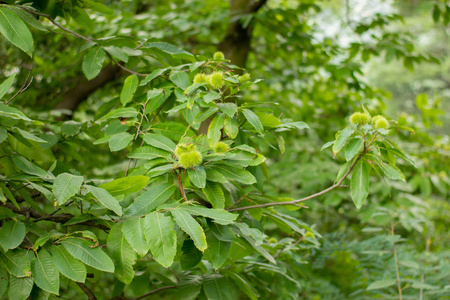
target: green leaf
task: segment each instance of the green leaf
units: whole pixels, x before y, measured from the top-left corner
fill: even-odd
[[[230,180],[238,181],[238,182],[249,185],[252,184],[256,183],[256,179],[249,171],[227,165],[215,165],[214,168],[221,173],[227,178]]]
[[[17,128],[17,131],[25,138],[29,140],[35,141],[39,143],[48,143],[47,141],[40,138],[26,131],[22,130],[19,128]]]
[[[7,139],[8,135],[7,131],[4,127],[0,127],[0,143],[1,143]]]
[[[14,12],[10,10],[5,7],[0,7],[0,33],[4,35],[6,39],[26,53],[31,57],[34,45],[33,37],[30,31],[27,26]]]
[[[195,244],[198,249],[203,252],[207,247],[206,238],[203,229],[197,221],[188,213],[185,210],[175,209],[170,210],[170,211],[175,220],[178,225],[184,232],[188,234]]]
[[[236,300],[231,292],[232,288],[230,282],[226,278],[221,275],[217,274],[210,275],[205,275],[203,282],[203,288],[206,296],[208,300]]]
[[[126,220],[122,225],[122,231],[126,239],[133,249],[142,257],[146,255],[149,249],[148,245],[145,239],[144,232],[145,232],[144,225],[144,219],[139,217],[134,217]]]
[[[149,214],[145,218],[145,236],[151,252],[157,262],[163,266],[168,267],[172,264],[177,251],[177,239],[176,232],[174,229],[174,224],[172,218],[168,216],[164,216],[162,213],[154,212]]]
[[[20,207],[17,202],[10,190],[7,188],[4,182],[0,181],[0,187],[4,195],[5,196],[13,203],[16,208],[20,210]]]
[[[198,264],[201,260],[203,256],[203,253],[195,247],[194,243],[191,239],[187,238],[183,243],[183,245],[181,249],[182,250],[182,254],[180,260],[180,264],[183,270],[187,270],[192,268],[198,265]]]
[[[59,295],[59,284],[60,286],[59,277],[59,272],[57,268],[54,263],[52,256],[45,250],[42,250],[37,253],[36,258],[31,261],[31,272],[35,282],[37,286],[46,291],[54,294]]]
[[[350,141],[345,150],[345,157],[347,161],[349,161],[355,157],[358,153],[362,151],[364,144],[364,140],[360,138],[356,139],[354,139]]]
[[[369,176],[369,167],[366,162],[361,159],[355,166],[352,174],[350,186],[351,188],[351,195],[354,203],[358,210],[361,208],[369,193],[369,185],[370,181]]]
[[[153,185],[145,192],[135,199],[137,201],[130,205],[126,211],[126,214],[132,216],[140,216],[145,215],[157,207],[161,205],[167,201],[174,192],[176,188],[174,184],[166,183],[161,184],[157,184]]]
[[[123,232],[122,223],[116,223],[111,229],[107,239],[107,248],[111,254],[116,264],[115,276],[122,282],[125,284],[130,284],[135,276],[135,272],[133,268],[137,258],[135,253],[133,249],[127,241]]]
[[[49,30],[44,26],[31,14],[20,8],[12,6],[7,6],[7,8],[11,10],[25,22],[29,25],[33,27],[38,30],[46,32]]]
[[[82,176],[78,176],[67,173],[62,173],[57,176],[53,184],[53,192],[56,197],[56,202],[58,205],[62,205],[79,191],[84,180]]]
[[[252,111],[248,109],[243,109],[242,112],[247,120],[256,130],[259,134],[262,134],[264,130],[263,126],[260,120],[256,114]]]
[[[128,57],[127,53],[120,48],[115,46],[107,46],[109,47],[104,47],[104,48],[109,54],[113,56],[119,60],[124,62],[128,62],[129,57]]]
[[[5,267],[8,271],[8,272],[16,277],[22,277],[29,276],[30,264],[26,249],[17,249],[15,250],[9,251],[5,253],[0,252],[0,259]]]
[[[262,112],[255,112],[255,113],[263,126],[264,127],[270,128],[274,128],[282,124],[280,120],[276,117],[274,115]]]
[[[1,267],[0,268],[0,298],[4,294],[8,287],[9,279],[10,276],[9,275],[5,268]]]
[[[260,296],[256,289],[242,276],[238,274],[233,272],[228,274],[229,276],[239,287],[251,300],[257,300]]]
[[[379,280],[372,283],[367,287],[367,290],[381,289],[384,288],[389,287],[397,283],[398,282],[394,279],[388,279],[386,280]]]
[[[34,282],[32,278],[30,277],[18,278],[14,276],[10,276],[9,289],[8,293],[9,299],[19,300],[23,300],[28,299],[29,296],[31,292]]]
[[[144,141],[148,144],[152,146],[166,151],[173,152],[175,151],[176,145],[173,141],[166,137],[160,134],[146,134],[144,137]]]
[[[199,188],[204,188],[206,183],[206,173],[204,168],[200,166],[199,167],[188,169],[188,175],[190,180],[193,184]]]
[[[136,91],[139,84],[139,80],[137,76],[138,75],[132,75],[128,76],[125,80],[120,96],[120,100],[124,107],[125,105],[131,101]]]
[[[53,258],[54,263],[57,268],[61,274],[74,281],[79,282],[85,282],[86,278],[86,268],[84,264],[79,260],[74,258],[64,247],[60,246],[53,246],[51,247],[51,251]]]
[[[10,221],[6,221],[0,229],[0,244],[5,251],[9,251],[7,250],[17,248],[21,244],[25,237],[26,229],[25,225],[21,222],[13,220],[8,220]]]
[[[12,155],[11,157],[14,163],[19,169],[25,173],[37,176],[41,178],[47,178],[48,176],[47,172],[41,168],[37,166],[24,157],[22,156],[16,155]]]
[[[0,100],[2,99],[4,95],[8,92],[12,85],[14,81],[15,77],[18,74],[14,74],[10,76],[4,81],[0,84]]]
[[[173,58],[178,59],[185,59],[191,61],[196,61],[196,60],[195,56],[191,53],[190,53],[171,44],[163,42],[152,42],[148,43],[145,43],[143,46],[150,49],[153,48],[159,49],[161,51],[165,53],[170,54]]]
[[[221,135],[221,129],[223,128],[224,124],[224,116],[221,114],[217,114],[212,121],[208,129],[207,135],[210,147],[214,147],[215,144],[220,141]]]
[[[401,170],[396,167],[397,166],[392,165],[388,165],[382,162],[381,162],[378,164],[387,178],[394,180],[401,180],[405,182],[405,177]]]
[[[179,71],[172,71],[169,76],[170,80],[178,87],[184,90],[188,87],[189,87],[191,83],[188,75],[187,72]]]
[[[239,125],[238,121],[234,118],[225,118],[224,123],[224,129],[226,134],[232,139],[236,138],[239,132]]]
[[[88,80],[90,80],[96,77],[100,72],[102,68],[102,66],[106,56],[104,49],[97,46],[93,47],[93,49],[92,47],[84,58],[82,65],[82,68],[85,75]]]
[[[126,108],[122,108],[116,109],[110,112],[98,120],[101,121],[99,122],[105,121],[111,118],[131,118],[137,116],[139,113],[134,108],[130,107],[124,107]]]
[[[131,153],[127,155],[130,158],[151,160],[157,158],[163,158],[167,160],[171,159],[173,155],[173,154],[170,153],[166,151],[156,148],[152,146],[144,146],[136,149]]]
[[[102,184],[99,187],[107,190],[111,195],[115,196],[125,194],[125,195],[133,193],[139,191],[146,186],[149,179],[147,176],[139,175],[137,176],[132,176],[121,178],[116,179],[112,181]]]
[[[109,256],[99,247],[92,248],[93,244],[85,239],[75,238],[68,238],[61,241],[61,243],[72,256],[86,264],[96,269],[106,272],[114,273],[114,264]]]
[[[211,257],[213,267],[217,269],[221,267],[227,259],[230,253],[231,246],[231,242],[228,242],[219,240],[211,230],[209,230],[206,235],[208,247],[208,251]]]
[[[202,190],[205,195],[214,208],[221,209],[225,208],[225,197],[223,191],[220,186],[220,185],[214,182],[208,182],[205,187]]]
[[[143,86],[149,83],[155,78],[161,75],[166,71],[169,69],[167,68],[163,68],[161,69],[157,69],[155,70],[151,73],[143,80],[141,81],[140,86]]]
[[[237,113],[237,108],[236,104],[232,103],[218,103],[217,105],[221,111],[231,118],[232,117]]]
[[[238,215],[234,214],[231,213],[223,209],[216,209],[208,208],[201,206],[194,206],[188,205],[190,206],[184,205],[186,206],[181,206],[177,209],[180,210],[185,211],[192,215],[197,215],[206,217],[212,219],[215,223],[223,225],[228,225],[233,223],[236,219]]]
[[[118,151],[123,149],[129,145],[129,144],[133,139],[133,135],[127,132],[124,132],[113,135],[110,139],[109,142],[109,147],[111,151]]]
[[[9,118],[23,120],[28,121],[32,121],[31,119],[26,116],[23,112],[16,108],[8,106],[2,103],[0,103],[0,116],[5,116]]]
[[[354,130],[350,128],[345,128],[345,129],[339,132],[333,145],[333,147],[332,149],[334,154],[336,155],[344,146],[347,142],[347,141],[354,132]]]
[[[122,216],[122,208],[117,199],[112,196],[108,191],[102,188],[89,185],[86,185],[87,190],[95,196],[103,206],[115,212],[117,215]]]
[[[218,171],[214,169],[208,168],[206,170],[207,180],[214,182],[223,183],[224,183],[228,182],[227,178]]]

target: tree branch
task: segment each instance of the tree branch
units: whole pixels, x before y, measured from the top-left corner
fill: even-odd
[[[367,149],[361,153],[353,163],[341,179],[336,183],[326,189],[319,192],[303,198],[291,201],[277,202],[273,202],[260,204],[249,206],[241,207],[232,209],[228,209],[228,211],[232,212],[233,211],[239,211],[251,209],[256,208],[260,208],[276,206],[283,205],[291,205],[309,200],[317,197],[327,193],[335,189],[336,188],[341,186],[341,184],[349,174],[355,166],[358,161],[360,160],[367,150]]]
[[[177,286],[167,286],[159,288],[158,288],[149,292],[138,297],[134,298],[134,300],[142,299],[153,294],[157,293],[161,291],[171,289],[175,289],[179,287]]]
[[[87,296],[88,298],[88,300],[95,300],[97,299],[95,295],[93,293],[84,283],[80,282],[76,282],[77,284],[83,291]]]

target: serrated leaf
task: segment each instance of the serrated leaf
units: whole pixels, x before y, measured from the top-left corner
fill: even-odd
[[[7,8],[11,10],[25,22],[29,25],[41,31],[48,31],[48,29],[44,26],[31,14],[20,8],[12,6],[7,6]]]
[[[205,195],[214,208],[223,209],[225,206],[225,197],[222,189],[221,189],[219,184],[212,182],[208,182],[202,190]]]
[[[139,191],[146,186],[149,179],[147,176],[140,175],[136,176],[132,176],[121,178],[116,179],[112,181],[102,184],[99,187],[107,190],[111,195],[115,196],[125,194],[130,194]]]
[[[144,146],[134,150],[133,152],[127,155],[129,158],[140,159],[144,159],[151,160],[157,158],[163,158],[167,160],[172,158],[172,154],[166,151],[157,148],[152,146]]]
[[[178,87],[184,90],[188,87],[189,87],[191,83],[188,75],[187,72],[179,71],[172,71],[169,76],[170,80]]]
[[[220,268],[224,263],[228,257],[230,253],[231,246],[231,242],[222,241],[218,239],[212,231],[208,231],[206,236],[207,240],[208,248],[209,255],[211,256],[212,264],[216,269]]]
[[[394,279],[389,279],[387,280],[379,280],[372,283],[365,289],[369,290],[380,289],[392,286],[392,285],[396,284],[397,281]]]
[[[145,78],[141,81],[140,86],[143,86],[149,83],[155,78],[161,75],[166,71],[169,69],[167,68],[163,68],[161,69],[157,69],[155,70],[151,73]]]
[[[0,100],[2,99],[4,95],[8,92],[12,85],[17,74],[14,74],[10,76],[4,81],[0,84]]]
[[[262,134],[264,130],[263,126],[260,120],[256,114],[252,111],[248,109],[243,109],[242,112],[247,120],[255,129],[259,134]]]
[[[224,183],[228,182],[227,178],[221,173],[215,169],[207,168],[206,170],[207,180],[214,182],[223,183]]]
[[[25,225],[21,222],[13,220],[8,220],[10,221],[6,221],[0,229],[0,244],[5,251],[16,248],[21,244],[25,237],[26,229]]]
[[[122,108],[116,109],[110,112],[99,119],[98,121],[105,121],[111,118],[131,118],[136,116],[140,113],[137,112],[135,108],[129,107],[124,107],[126,108]]]
[[[369,174],[369,167],[366,162],[361,159],[355,166],[352,174],[350,186],[351,186],[351,195],[354,203],[357,209],[361,208],[369,193],[369,185],[370,181]]]
[[[129,144],[133,139],[133,135],[127,132],[124,132],[113,135],[110,139],[109,142],[109,147],[111,151],[118,151],[123,149],[129,145]]]
[[[145,215],[157,207],[161,205],[170,198],[170,197],[174,192],[176,188],[173,183],[163,183],[161,184],[156,184],[152,186],[145,192],[138,197],[134,203],[130,205],[126,211],[126,214],[132,216],[138,216]]]
[[[0,259],[5,267],[8,271],[8,272],[16,277],[22,277],[29,276],[30,264],[29,259],[27,253],[24,249],[14,249],[16,250],[9,251],[5,253],[0,252]]]
[[[107,248],[111,254],[116,264],[115,275],[117,278],[125,284],[130,284],[135,276],[135,272],[133,268],[137,258],[135,252],[127,240],[121,229],[123,223],[116,223],[111,229],[107,239]]]
[[[223,225],[228,225],[234,223],[238,215],[229,212],[223,209],[216,209],[208,208],[201,206],[195,206],[182,206],[177,209],[180,210],[185,211],[192,215],[203,216],[212,219],[215,223]]]
[[[57,176],[53,184],[53,192],[56,197],[56,201],[58,205],[62,205],[79,191],[84,180],[82,176],[78,176],[67,173],[62,173]]]
[[[233,273],[229,273],[229,276],[240,288],[251,300],[257,300],[260,296],[259,294],[253,286],[242,276],[236,273],[232,272]]]
[[[206,237],[202,227],[200,225],[190,214],[183,210],[177,209],[172,209],[170,211],[175,220],[178,225],[184,232],[188,234],[195,244],[198,249],[203,252],[207,248]]]
[[[106,55],[104,49],[97,46],[93,47],[93,49],[92,47],[84,58],[82,65],[83,72],[88,80],[90,80],[96,77],[100,72]]]
[[[133,75],[128,76],[125,80],[120,96],[120,100],[123,106],[126,106],[132,99],[136,91],[139,84],[139,80],[137,76],[138,75],[133,74]]]
[[[232,139],[236,138],[239,132],[239,126],[238,121],[234,118],[226,118],[224,121],[224,129],[226,134]]]
[[[386,177],[393,180],[401,180],[405,182],[405,177],[401,171],[400,169],[393,165],[388,165],[382,162],[379,165]]]
[[[54,294],[59,295],[59,272],[57,268],[54,263],[52,256],[45,250],[40,250],[37,254],[36,258],[31,261],[31,272],[35,282],[38,287],[46,291]]]
[[[217,114],[212,121],[209,126],[207,134],[208,140],[210,147],[213,147],[216,143],[220,141],[221,135],[221,129],[223,128],[224,124],[224,116],[221,114]]]
[[[182,254],[180,260],[180,264],[183,270],[187,270],[192,268],[196,266],[201,260],[203,256],[203,253],[195,247],[194,243],[191,239],[187,238],[183,243],[183,245],[181,249],[182,250]]]
[[[2,103],[0,103],[0,116],[5,116],[9,118],[16,119],[18,119],[28,121],[32,121],[31,119],[26,116],[23,112],[16,108],[8,106]]]
[[[145,218],[145,236],[151,252],[157,262],[166,267],[172,265],[177,249],[177,239],[173,221],[171,217],[162,215],[162,213],[154,212],[149,214]]]
[[[204,188],[206,183],[206,173],[204,168],[200,166],[199,167],[188,169],[188,175],[190,180],[193,184],[199,188]]]
[[[109,256],[99,247],[92,248],[92,243],[84,239],[74,238],[64,239],[61,243],[72,256],[86,264],[96,269],[106,272],[114,273],[114,264]]]
[[[63,246],[54,246],[54,244],[51,248],[54,264],[61,274],[70,279],[77,282],[85,282],[86,278],[86,274],[87,274],[85,265],[79,260],[74,258]]]
[[[123,62],[128,62],[129,57],[128,57],[127,53],[120,48],[115,46],[107,46],[109,47],[104,47],[104,48],[109,54]]]
[[[19,300],[23,300],[28,299],[29,296],[31,292],[34,282],[32,278],[30,277],[18,278],[14,276],[10,276],[9,289],[8,293],[9,299]]]
[[[221,111],[231,118],[232,117],[237,113],[237,108],[236,104],[232,103],[218,103],[217,105]]]
[[[164,150],[164,151],[173,152],[175,151],[176,145],[173,141],[166,137],[160,134],[146,134],[144,137],[144,141],[148,144],[154,147]]]
[[[210,275],[205,275],[203,282],[203,289],[208,300],[233,300],[235,299],[232,293],[231,294],[232,288],[230,282],[226,278],[221,275],[217,274]]]
[[[112,196],[108,191],[102,188],[89,185],[86,185],[87,190],[93,194],[99,201],[103,206],[113,211],[118,215],[121,216],[122,214],[122,208],[117,199]]]
[[[342,149],[347,142],[347,141],[354,132],[354,130],[350,128],[345,128],[345,129],[339,132],[333,145],[333,153],[336,154]]]
[[[256,183],[256,179],[249,171],[229,166],[230,165],[224,166],[226,165],[215,165],[214,168],[221,173],[227,178],[230,180],[238,181],[238,182],[249,185],[252,184]]]
[[[363,149],[364,145],[364,140],[359,138],[358,139],[354,139],[349,142],[345,150],[345,155],[346,161],[350,161],[352,159]]]
[[[47,178],[48,176],[47,172],[41,168],[37,166],[24,157],[22,156],[16,155],[12,155],[11,157],[14,163],[19,169],[25,173],[37,176],[41,178]]]
[[[258,118],[263,126],[264,127],[270,128],[274,128],[282,124],[280,120],[276,117],[274,115],[262,112],[255,112],[255,114]]]
[[[126,220],[122,225],[122,231],[126,239],[133,249],[142,257],[146,255],[149,249],[148,245],[145,239],[144,232],[145,232],[144,225],[144,219],[139,217],[134,217]]]
[[[30,31],[25,23],[14,12],[10,10],[5,7],[0,7],[0,33],[9,41],[14,45],[19,48],[26,53],[31,57],[34,45],[33,37]]]

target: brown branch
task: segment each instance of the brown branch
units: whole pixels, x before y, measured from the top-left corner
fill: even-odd
[[[77,284],[83,291],[87,296],[88,298],[88,300],[95,300],[97,299],[95,295],[93,293],[84,283],[80,282],[76,282]]]
[[[188,202],[182,182],[181,175],[182,174],[178,173],[177,176],[179,188],[182,195],[185,201]]]
[[[21,207],[19,209],[10,203],[0,203],[0,207],[5,207],[17,214],[23,215],[27,217],[31,217],[35,219],[34,222],[43,221],[49,221],[63,224],[71,220],[75,216],[71,214],[45,215],[43,215],[37,211],[31,208],[27,207]],[[97,224],[92,221],[85,221],[80,223],[77,223],[77,225],[82,225],[94,227],[101,229],[108,232],[109,228],[105,225]]]
[[[165,286],[151,291],[138,297],[134,298],[134,300],[142,299],[153,294],[157,293],[161,291],[171,289],[175,289],[179,287],[177,286]]]
[[[349,174],[355,166],[358,161],[362,158],[366,151],[363,151],[353,163],[341,179],[336,183],[326,189],[319,192],[303,198],[295,200],[290,201],[278,202],[273,202],[260,204],[249,206],[241,207],[232,209],[228,209],[228,211],[239,211],[251,209],[256,208],[260,208],[276,206],[283,205],[291,205],[309,200],[317,197],[327,193],[341,186],[341,184]]]

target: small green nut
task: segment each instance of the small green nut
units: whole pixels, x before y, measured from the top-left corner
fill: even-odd
[[[215,144],[214,148],[214,152],[217,153],[224,153],[228,151],[230,147],[229,146],[229,145],[223,142],[219,142]]]
[[[374,128],[379,129],[386,129],[389,127],[389,123],[385,117],[381,115],[378,115],[373,118],[372,123],[374,127]]]
[[[215,60],[224,60],[225,58],[223,52],[219,51],[218,51],[214,53],[213,58]]]
[[[182,153],[179,157],[179,163],[182,167],[186,169],[191,168],[197,166],[201,164],[203,160],[201,153],[197,150],[196,150],[191,151]]]
[[[194,78],[194,82],[195,84],[199,84],[208,83],[207,76],[205,74],[201,73],[197,74]]]
[[[225,84],[224,75],[222,71],[218,71],[214,72],[207,77],[208,82],[213,89],[218,89],[224,86]]]
[[[197,148],[195,144],[189,144],[187,145],[183,143],[181,143],[177,145],[175,151],[175,156],[176,154],[177,158],[180,158],[181,154],[193,151],[197,151]]]
[[[249,73],[245,73],[247,74],[244,74],[238,77],[239,83],[242,83],[249,80],[251,77]]]
[[[357,112],[353,114],[352,114],[350,118],[350,122],[353,124],[359,125],[363,125],[369,123],[370,119],[370,117],[368,114],[364,113]]]

